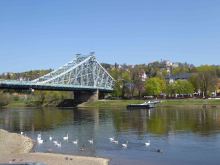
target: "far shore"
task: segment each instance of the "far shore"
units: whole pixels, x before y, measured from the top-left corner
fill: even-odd
[[[46,165],[67,165],[65,164],[72,165],[108,165],[109,160],[104,158],[90,157],[81,156],[67,155],[60,154],[46,153],[31,153],[31,151],[34,145],[34,141],[31,139],[25,136],[18,134],[14,133],[10,133],[4,130],[0,129],[0,164],[11,164],[32,163],[36,162],[45,164]]]
[[[159,104],[157,104],[157,107],[160,108],[182,108],[220,108],[220,99],[196,99],[191,98],[187,99],[161,99]],[[124,108],[129,104],[140,104],[146,101],[150,101],[148,100],[98,100],[100,101],[93,102],[89,102],[79,105],[79,107],[88,107],[107,108],[112,107],[114,108],[119,107]]]
[[[161,101],[161,103],[156,106],[159,108],[184,108],[209,108],[207,109],[214,108],[220,108],[220,99],[198,99],[191,98],[187,99],[157,99]],[[102,99],[104,100],[100,100],[92,102],[86,102],[79,105],[78,106],[78,107],[83,108],[127,108],[125,107],[129,104],[140,104],[146,101],[150,101],[148,100],[126,99],[114,100],[110,100]],[[24,104],[26,103],[20,102],[13,102],[4,108],[40,108],[38,107],[33,107],[35,106],[29,107]],[[56,107],[56,105],[52,105],[54,106],[47,106],[50,107]]]

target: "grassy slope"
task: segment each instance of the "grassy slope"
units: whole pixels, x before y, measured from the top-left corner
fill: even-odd
[[[26,103],[23,101],[20,100],[16,101],[12,101],[5,107],[11,108],[22,107],[26,107]]]

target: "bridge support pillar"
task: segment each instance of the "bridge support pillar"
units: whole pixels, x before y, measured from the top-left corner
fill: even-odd
[[[99,98],[99,90],[95,90],[97,91],[74,91],[74,101],[81,102],[81,103],[84,102],[90,102],[97,101]]]

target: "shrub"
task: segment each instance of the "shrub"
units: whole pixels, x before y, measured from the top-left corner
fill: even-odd
[[[0,107],[2,107],[8,105],[10,102],[10,97],[6,94],[2,92],[0,92]]]

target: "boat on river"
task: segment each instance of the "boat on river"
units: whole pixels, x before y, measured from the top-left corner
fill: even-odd
[[[141,104],[131,104],[127,105],[127,108],[130,109],[134,108],[145,109],[155,108],[157,106],[155,105],[161,102],[158,100],[150,100],[152,101],[145,102]]]

